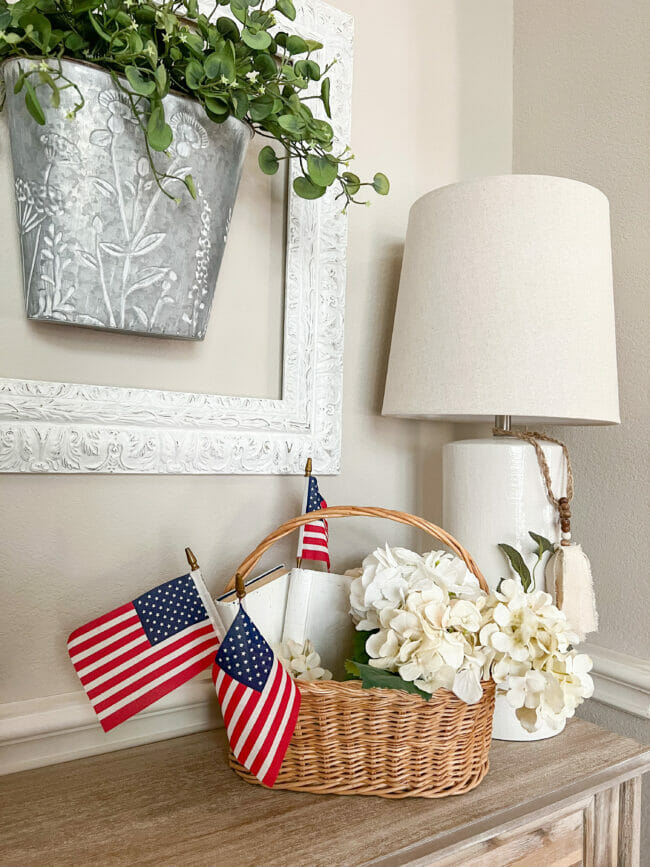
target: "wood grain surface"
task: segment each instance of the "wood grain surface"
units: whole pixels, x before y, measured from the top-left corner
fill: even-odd
[[[5,865],[173,864],[194,865],[294,865],[423,864],[438,863],[455,845],[462,849],[501,834],[500,845],[512,844],[511,830],[537,824],[546,828],[544,845],[555,846],[561,863],[572,864],[579,828],[591,820],[582,807],[597,794],[596,815],[612,805],[608,790],[650,769],[650,748],[580,720],[572,720],[563,734],[548,741],[516,743],[492,742],[490,771],[481,785],[465,795],[434,801],[415,799],[393,802],[371,797],[337,797],[273,791],[246,784],[228,769],[224,730],[206,732],[0,778],[0,864]],[[623,817],[624,826],[637,821],[638,788],[634,785],[625,790],[633,818]],[[611,846],[606,827],[597,833],[597,847],[604,852]]]

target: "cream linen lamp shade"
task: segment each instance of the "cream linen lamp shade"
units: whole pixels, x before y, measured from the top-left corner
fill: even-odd
[[[437,189],[416,201],[410,212],[383,408],[383,414],[481,422],[502,414],[522,423],[590,424],[619,422],[609,212],[606,195],[589,185],[569,179],[537,175],[511,175],[482,178]]]

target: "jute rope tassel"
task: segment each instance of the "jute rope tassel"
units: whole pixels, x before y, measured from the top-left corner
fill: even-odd
[[[514,437],[530,444],[535,450],[541,474],[545,484],[548,500],[558,509],[561,533],[561,540],[546,564],[545,575],[547,589],[553,596],[556,604],[562,611],[582,642],[588,633],[598,630],[598,621],[590,562],[580,546],[571,542],[570,505],[574,495],[574,478],[567,446],[560,441],[543,433],[507,431],[500,428],[493,428],[494,435]],[[567,479],[567,495],[558,498],[553,491],[550,470],[540,442],[550,442],[559,445],[562,449],[566,463]]]

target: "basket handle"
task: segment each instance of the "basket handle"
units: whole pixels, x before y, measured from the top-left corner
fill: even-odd
[[[283,524],[261,541],[240,565],[226,587],[225,593],[236,588],[239,599],[245,596],[244,582],[262,556],[273,544],[308,522],[315,520],[345,517],[364,516],[388,519],[420,529],[444,544],[455,554],[462,559],[468,568],[477,578],[480,586],[485,592],[489,592],[487,582],[473,559],[457,540],[440,527],[423,519],[404,512],[375,507],[335,506],[301,515],[291,519]]]

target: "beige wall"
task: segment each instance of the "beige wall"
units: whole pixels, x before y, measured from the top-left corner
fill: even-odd
[[[478,174],[508,172],[511,164],[511,95],[512,5],[510,0],[409,0],[408,5],[380,0],[339,0],[339,5],[356,16],[352,143],[361,175],[381,169],[392,178],[392,196],[350,214],[346,327],[343,464],[340,476],[322,479],[322,488],[330,503],[368,503],[415,511],[435,519],[440,510],[440,447],[453,433],[447,425],[383,419],[379,415],[408,208],[415,198],[433,187]],[[86,476],[0,476],[0,577],[3,595],[0,610],[0,701],[7,702],[72,691],[79,687],[65,652],[65,639],[70,629],[183,570],[183,546],[194,546],[213,591],[221,588],[230,572],[262,535],[298,510],[303,482],[297,477]],[[348,566],[387,536],[383,525],[338,523],[331,531],[335,566]],[[3,296],[14,304],[21,292],[10,213],[13,204],[0,196],[0,215],[8,229],[0,238],[0,259],[3,263]],[[33,354],[18,341],[11,373],[19,375],[34,363]],[[103,343],[105,375],[112,373],[111,352],[124,352],[129,339]],[[7,185],[6,137],[1,139],[0,170]],[[390,539],[405,540],[404,531],[390,529]],[[78,338],[79,358],[83,367],[84,339]],[[39,348],[47,362],[48,337]],[[0,320],[8,314],[2,302]]]
[[[568,176],[594,185],[605,192],[611,204],[616,317],[621,413],[621,427],[558,429],[550,432],[565,439],[572,455],[577,482],[572,521],[574,533],[592,559],[600,616],[600,630],[593,643],[650,660],[650,583],[648,579],[647,539],[650,533],[648,432],[650,425],[648,378],[650,333],[648,316],[650,169],[650,6],[646,0],[514,0],[514,107],[513,170]],[[582,716],[641,740],[650,740],[650,722],[590,701],[582,710]],[[646,858],[650,864],[650,798],[646,790]],[[556,315],[561,329],[561,310]]]

